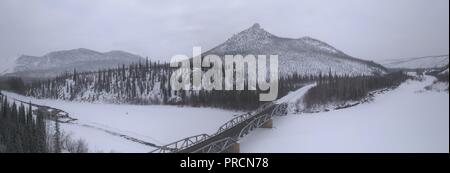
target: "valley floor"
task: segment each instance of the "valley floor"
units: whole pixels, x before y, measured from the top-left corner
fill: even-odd
[[[247,136],[241,141],[241,152],[348,152],[440,152],[449,153],[449,97],[448,92],[425,91],[424,87],[431,84],[435,78],[427,75],[423,82],[409,80],[395,89],[384,94],[376,95],[374,101],[345,109],[335,110],[329,112],[296,114],[274,118],[274,129],[258,129]]]
[[[240,113],[210,108],[198,108],[154,105],[150,106],[128,105],[100,104],[84,103],[55,100],[50,100],[36,99],[15,94],[14,93],[4,92],[9,97],[19,99],[26,102],[30,101],[36,104],[49,106],[63,110],[69,113],[69,116],[78,119],[74,124],[60,124],[65,133],[71,133],[72,137],[84,139],[88,144],[90,152],[149,152],[157,148],[128,140],[119,135],[125,135],[131,137],[160,146],[167,144],[186,137],[204,133],[211,134],[217,131],[220,126],[235,115]]]
[[[449,96],[447,92],[426,91],[424,87],[430,85],[435,78],[427,75],[424,81],[409,80],[393,90],[385,93],[376,95],[374,101],[345,109],[319,113],[294,114],[274,118],[274,129],[257,129],[240,141],[241,152],[449,152]],[[239,113],[235,112],[209,108],[196,108],[169,106],[144,106],[83,103],[54,100],[35,99],[6,92],[4,93],[10,97],[42,105],[46,105],[67,111],[71,117],[79,119],[73,124],[60,124],[64,131],[71,134],[75,138],[81,138],[87,141],[91,152],[149,152],[156,148],[127,139],[119,135],[124,135],[157,145],[163,145],[190,136],[204,133],[209,134],[215,133],[218,127]],[[312,84],[284,97],[284,101],[291,101],[302,96]]]

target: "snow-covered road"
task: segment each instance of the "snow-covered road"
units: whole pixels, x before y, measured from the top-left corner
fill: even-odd
[[[273,119],[274,129],[258,129],[249,135],[241,141],[241,152],[445,152],[449,153],[449,96],[447,92],[424,91],[424,87],[433,82],[434,77],[426,76],[425,81],[407,81],[394,90],[377,96],[373,102],[345,109],[319,113],[290,115]]]
[[[305,95],[307,91],[317,85],[315,84],[317,83],[313,83],[300,88],[300,89],[297,90],[289,93],[285,96],[275,101],[276,104],[287,103],[294,103],[298,101],[300,99]]]

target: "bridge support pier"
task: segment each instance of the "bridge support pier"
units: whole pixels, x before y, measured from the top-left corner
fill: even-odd
[[[240,153],[240,143],[237,142],[235,143],[227,149],[226,153]]]
[[[273,128],[273,120],[271,119],[269,120],[262,125],[261,128]]]

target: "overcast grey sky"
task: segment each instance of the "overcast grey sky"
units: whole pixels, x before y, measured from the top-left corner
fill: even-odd
[[[201,46],[205,49],[211,48],[221,43],[234,34],[249,27],[257,21],[263,28],[277,36],[297,38],[304,36],[310,36],[326,42],[350,55],[365,59],[381,59],[443,54],[449,54],[449,0],[443,0],[188,0],[168,0],[164,1],[146,0],[0,0],[0,59],[8,62],[22,54],[41,56],[49,51],[70,49],[83,47],[99,51],[123,50],[156,59],[168,59],[175,54],[191,54],[192,46]]]

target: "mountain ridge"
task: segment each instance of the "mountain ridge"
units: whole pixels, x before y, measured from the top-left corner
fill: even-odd
[[[55,51],[47,53],[41,56],[21,55],[15,61],[14,67],[4,76],[16,76],[26,78],[48,78],[55,77],[60,74],[77,69],[77,71],[87,71],[96,70],[104,68],[116,67],[123,64],[127,65],[132,63],[141,61],[146,59],[138,55],[118,50],[113,50],[105,52],[101,52],[83,48],[79,48],[75,49]]]
[[[414,57],[404,58],[388,59],[380,60],[377,62],[389,68],[394,69],[427,69],[440,68],[444,67],[449,64],[449,55],[443,55],[445,54],[441,55],[434,55],[428,56]]]
[[[289,75],[295,73],[306,75],[312,75],[327,74],[331,72],[338,75],[376,75],[386,73],[386,68],[372,61],[368,61],[352,57],[324,42],[310,37],[291,38],[279,37],[264,30],[257,22],[249,28],[235,34],[224,42],[213,48],[205,52],[204,55],[213,54],[220,56],[229,55],[237,55],[235,54],[246,55],[250,54],[257,55],[279,55],[279,70],[284,75]]]

